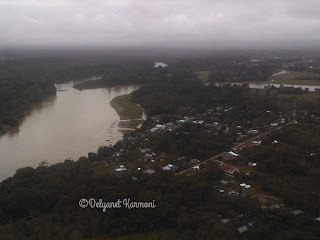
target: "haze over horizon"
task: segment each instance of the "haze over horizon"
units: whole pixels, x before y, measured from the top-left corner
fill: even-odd
[[[187,1],[177,0],[152,1],[142,0],[96,0],[92,1],[58,0],[54,1],[44,0],[0,0],[0,48],[13,47],[60,47],[64,46],[75,47],[83,46],[120,47],[185,47],[246,48],[273,47],[319,47],[320,37],[320,0],[263,0],[259,1],[253,0],[242,1],[232,0],[191,0]]]

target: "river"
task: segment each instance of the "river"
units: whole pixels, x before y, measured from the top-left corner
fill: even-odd
[[[267,82],[240,82],[242,83],[237,82],[229,83],[232,85],[237,85],[248,84],[250,88],[257,89],[265,89],[269,84],[270,86],[272,85],[278,88],[282,84],[275,84],[271,82],[273,81],[269,81]],[[284,87],[290,87],[299,88],[299,87],[304,90],[307,88],[312,92],[320,88],[319,86],[315,86],[301,85],[283,84]],[[224,84],[226,83],[217,83],[215,84],[219,86]]]
[[[239,83],[233,82],[235,83],[229,83],[232,85],[237,85],[248,84],[250,88],[259,89],[265,89],[265,87],[273,85],[274,86],[278,88],[282,84],[276,84],[272,82],[275,81],[271,79],[270,81],[264,82],[243,82]],[[320,86],[299,85],[288,84],[283,84],[284,87],[290,87],[299,88],[299,87],[304,90],[308,87],[309,91],[315,91],[315,90],[320,88]],[[271,76],[271,78],[275,76],[289,73],[289,72],[285,70],[281,70],[281,71],[276,73]],[[216,83],[216,85],[222,85],[225,83]]]
[[[15,173],[16,169],[29,166],[32,167],[37,167],[40,161],[46,161],[50,164],[62,162],[66,159],[71,159],[76,160],[81,156],[87,156],[88,152],[96,152],[99,146],[113,144],[122,138],[122,133],[118,131],[118,125],[120,118],[114,109],[110,106],[110,102],[114,97],[130,93],[138,87],[134,86],[122,86],[110,88],[98,89],[79,91],[72,88],[73,82],[61,84],[56,84],[56,89],[65,91],[57,91],[56,97],[46,100],[33,110],[25,119],[16,131],[10,132],[0,137],[0,181],[5,179]]]

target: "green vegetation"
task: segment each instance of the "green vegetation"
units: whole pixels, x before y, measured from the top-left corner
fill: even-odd
[[[139,106],[131,101],[132,97],[132,96],[128,94],[128,95],[119,96],[114,98],[110,103],[110,104],[116,111],[120,117],[121,120],[132,119],[139,119],[141,118],[142,110]]]
[[[207,68],[210,72],[208,82],[224,82],[228,83],[237,82],[257,82],[266,81],[272,74],[275,71],[281,66],[280,61],[274,60],[266,60],[259,62],[251,62],[246,58],[242,57],[237,58],[226,58],[219,61],[213,66]]]
[[[191,240],[196,239],[270,239],[264,232],[272,232],[272,239],[291,239],[295,236],[310,236],[315,239],[320,237],[320,230],[317,223],[309,215],[297,217],[291,214],[291,208],[300,207],[311,212],[312,216],[319,213],[319,204],[307,208],[308,201],[318,201],[317,155],[308,162],[305,154],[319,148],[319,137],[312,137],[312,131],[318,132],[318,127],[314,128],[313,124],[317,124],[311,115],[299,114],[297,119],[311,122],[305,127],[299,128],[288,127],[285,133],[267,138],[260,150],[241,153],[244,157],[237,163],[245,165],[249,160],[258,162],[257,172],[252,171],[249,176],[242,174],[236,175],[231,189],[237,189],[238,182],[244,181],[254,186],[261,186],[261,190],[284,199],[286,205],[278,211],[265,212],[256,198],[219,194],[220,182],[225,176],[221,168],[215,163],[207,163],[203,170],[192,176],[176,175],[171,171],[164,171],[159,166],[171,163],[178,165],[183,169],[190,167],[190,159],[197,158],[202,160],[232,148],[234,129],[239,124],[244,128],[250,128],[254,125],[261,127],[278,118],[277,113],[288,99],[275,91],[260,90],[252,91],[246,86],[204,86],[191,76],[173,74],[172,80],[142,87],[131,95],[127,95],[114,99],[113,104],[117,105],[118,111],[125,112],[122,106],[135,105],[130,101],[139,102],[152,115],[158,115],[157,123],[175,122],[177,115],[203,118],[206,122],[219,121],[221,127],[215,129],[202,124],[185,123],[172,132],[166,131],[152,134],[148,131],[155,123],[153,119],[148,119],[140,130],[132,133],[132,141],[126,138],[112,147],[100,147],[97,154],[91,153],[75,162],[69,160],[48,167],[28,168],[19,169],[15,176],[2,182],[0,188],[1,195],[0,204],[0,236],[5,239],[88,239],[93,240],[104,239],[132,239],[136,237],[150,239],[154,238]],[[99,209],[81,209],[78,205],[80,198],[92,198],[112,201],[129,197],[137,201],[145,201],[156,200],[157,209],[109,209],[104,213]],[[162,159],[153,168],[155,173],[150,175],[143,172],[151,166],[141,155],[140,149],[151,148]],[[124,177],[115,177],[113,170],[123,164],[129,169]],[[254,227],[241,236],[236,229],[250,222],[254,222]],[[294,145],[285,147],[271,145],[275,137],[281,144]],[[313,185],[304,196],[302,190],[306,184]],[[290,188],[290,181],[294,181],[298,188]],[[224,218],[231,220],[226,224],[221,223]],[[270,116],[266,117],[266,110],[271,110]],[[95,164],[106,161],[100,167]],[[311,100],[317,97],[312,93]],[[299,104],[297,111],[302,111]],[[309,96],[305,93],[298,96]],[[308,113],[314,110],[309,108]],[[140,172],[137,167],[143,168]],[[226,131],[228,125],[230,132]],[[292,110],[288,109],[283,114]]]
[[[273,81],[274,80],[272,83],[284,84],[303,85],[316,86],[320,86],[320,75],[319,73],[301,72],[291,72],[289,73],[281,74],[273,77]]]
[[[74,84],[73,88],[80,90],[99,88],[113,87],[119,85],[123,85],[128,84],[132,85],[137,84],[148,84],[152,82],[161,81],[168,78],[168,76],[160,72],[156,72],[151,68],[142,66],[138,64],[134,64],[133,66],[123,67],[125,68],[121,70],[117,69],[113,69],[109,71],[111,72],[106,72],[102,75],[102,79],[96,80],[91,80],[79,83]]]
[[[262,81],[281,65],[280,59],[252,62],[247,57],[209,57],[197,60],[172,61],[169,79],[167,69],[153,69],[151,62],[122,60],[114,64],[88,65],[88,69],[83,71],[84,75],[99,73],[103,76],[101,80],[87,82],[80,85],[81,89],[122,84],[143,84],[141,88],[131,94],[118,97],[112,100],[111,105],[118,113],[121,119],[141,119],[141,109],[136,103],[141,104],[150,118],[145,121],[140,129],[131,133],[113,146],[101,146],[98,151],[76,161],[67,160],[54,165],[18,169],[14,176],[3,181],[0,186],[0,238],[9,240],[60,239],[76,240],[129,239],[181,239],[185,240],[230,239],[259,239],[263,240],[320,239],[319,223],[313,219],[320,215],[319,116],[320,94],[291,88],[250,89],[247,84],[240,86],[204,84],[199,79],[209,78],[207,82]],[[35,103],[52,87],[54,77],[61,76],[61,81],[77,75],[79,68],[75,68],[61,70],[42,81],[40,77],[25,84],[17,78],[10,89],[10,81],[2,81],[4,88],[0,95],[2,102],[11,103],[10,111],[17,111],[19,104],[35,97]],[[238,158],[224,161],[230,166],[237,166],[241,171],[232,177],[225,174],[219,164],[209,161],[197,171],[186,174],[176,175],[179,171],[192,167],[195,160],[202,162],[222,152],[230,151],[237,142],[243,142],[242,136],[250,129],[259,129],[262,145],[245,147]],[[105,212],[96,208],[80,208],[78,203],[81,198],[111,201],[127,198],[138,201],[156,201],[156,209],[109,209]],[[285,203],[280,209],[269,211],[262,208],[262,204],[253,196],[228,195],[228,191],[237,191],[241,181],[251,185],[254,193],[268,193],[276,201]],[[124,164],[128,170],[124,176],[116,178],[114,169]],[[17,96],[24,96],[16,103],[11,95],[5,95],[8,90],[18,89]],[[253,225],[247,232],[240,234],[237,229],[253,221]],[[299,217],[290,212],[298,207],[308,213]],[[297,111],[296,124],[292,123],[292,112],[295,101]],[[135,125],[141,121],[123,122],[119,126],[127,127]],[[179,169],[166,171],[161,168],[171,163]],[[270,123],[277,122],[283,129],[271,128]],[[255,168],[248,168],[248,161],[259,163]],[[222,185],[221,179],[230,180],[230,186]],[[151,175],[143,172],[150,168],[156,171]],[[28,95],[23,95],[22,89],[32,89]],[[177,119],[190,119],[183,122],[177,123]],[[284,126],[282,119],[292,124]],[[159,124],[161,129],[151,132]],[[221,219],[229,219],[229,223],[223,223]],[[226,189],[225,193],[220,193],[219,189]],[[9,75],[14,73],[8,70]]]
[[[238,87],[227,85],[223,87],[218,87],[214,85],[205,86],[190,73],[182,75],[173,74],[172,80],[165,82],[157,83],[147,86],[142,86],[139,90],[132,93],[134,102],[139,102],[147,112],[148,116],[160,115],[164,114],[168,115],[172,114],[189,115],[193,113],[189,110],[193,108],[195,112],[199,112],[204,111],[202,105],[209,106],[213,108],[218,107],[234,106],[236,112],[230,120],[247,118],[247,120],[251,120],[253,110],[262,114],[262,110],[272,109],[277,107],[276,100],[272,95],[266,95],[260,94],[261,91],[254,93],[259,94],[259,98],[254,95],[250,94],[251,90],[248,86],[238,86]],[[255,100],[255,105],[250,104]],[[251,113],[247,112],[251,109]],[[182,79],[188,79],[187,81]]]
[[[237,160],[237,165],[246,166],[248,162],[257,162],[257,167],[250,174],[250,176],[245,177],[245,180],[254,186],[260,186],[262,190],[275,196],[281,198],[286,206],[290,206],[299,209],[303,209],[315,215],[320,215],[320,182],[318,177],[320,173],[319,151],[320,147],[320,136],[319,134],[320,128],[319,122],[309,118],[304,118],[301,123],[288,125],[279,131],[275,131],[270,135],[265,136],[262,140],[262,145],[256,147],[244,149],[241,153],[242,158]],[[272,143],[276,139],[278,143]]]
[[[143,123],[143,120],[131,120],[127,121],[120,121],[118,125],[118,127],[123,128],[134,128],[138,126],[139,124]]]
[[[162,231],[156,231],[148,233],[130,234],[119,237],[111,238],[107,236],[103,237],[87,239],[90,240],[138,240],[136,239],[143,240],[157,240],[161,239],[166,240],[173,240],[177,239],[177,232],[174,230],[166,230]]]
[[[91,81],[87,81],[79,83],[74,84],[73,87],[74,88],[78,90],[93,89],[100,88],[113,87],[114,85],[108,83],[103,80],[89,80]]]

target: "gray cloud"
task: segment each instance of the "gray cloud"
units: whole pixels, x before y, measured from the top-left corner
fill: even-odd
[[[246,46],[264,46],[316,44],[320,41],[320,0],[186,0],[161,0],[157,1],[143,0],[38,0],[0,0],[0,46],[28,45],[37,46],[55,45],[60,46],[67,45],[132,46],[199,46],[210,47],[227,46],[231,47]]]

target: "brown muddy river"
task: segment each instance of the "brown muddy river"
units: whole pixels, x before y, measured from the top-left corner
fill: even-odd
[[[16,169],[29,166],[33,167],[37,167],[40,161],[46,161],[50,164],[62,162],[66,159],[71,159],[76,160],[81,156],[87,156],[88,152],[96,152],[99,146],[113,144],[122,138],[122,134],[118,130],[119,117],[115,110],[110,106],[110,102],[114,97],[130,93],[138,87],[134,86],[124,86],[102,89],[98,89],[79,91],[72,88],[73,82],[56,85],[57,89],[62,89],[67,91],[57,91],[57,96],[42,103],[31,112],[20,125],[19,129],[14,132],[8,133],[0,138],[0,181],[14,174]]]

